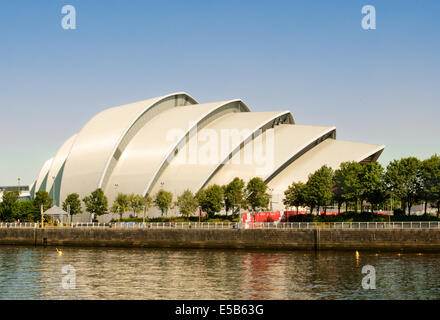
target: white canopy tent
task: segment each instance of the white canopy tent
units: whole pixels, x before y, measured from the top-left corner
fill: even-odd
[[[44,211],[44,215],[48,215],[53,217],[53,221],[55,222],[58,219],[59,222],[63,223],[67,223],[70,215],[61,208],[57,206],[53,206],[45,212]]]

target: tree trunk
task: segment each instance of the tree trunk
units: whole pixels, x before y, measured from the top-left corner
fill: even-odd
[[[424,214],[427,215],[427,208],[428,202],[429,201],[425,200],[424,210]]]

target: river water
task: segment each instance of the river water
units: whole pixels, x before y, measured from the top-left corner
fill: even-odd
[[[260,251],[214,250],[123,249],[110,248],[62,248],[61,256],[54,247],[41,248],[12,246],[0,246],[0,299],[279,299],[440,299],[440,254],[388,253],[361,252],[357,258],[354,252]],[[363,274],[362,267],[369,264],[375,268],[375,289],[363,289],[362,278],[373,273]]]

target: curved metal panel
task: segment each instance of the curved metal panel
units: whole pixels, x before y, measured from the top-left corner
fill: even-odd
[[[60,170],[67,158],[73,145],[75,139],[77,135],[76,133],[75,135],[71,136],[61,147],[58,151],[54,158],[49,171],[48,174],[48,180],[46,186],[46,191],[50,193],[51,193],[52,186],[54,181],[53,177],[57,177],[58,174]]]
[[[33,199],[35,194],[35,190],[36,182],[35,180],[31,186],[30,190],[30,194],[32,200]]]
[[[46,179],[53,160],[53,158],[49,158],[51,159],[45,161],[37,179],[35,185],[35,193],[41,190],[45,190],[45,184],[44,182],[48,179]]]
[[[201,189],[206,186],[209,182],[219,170],[221,170],[225,163],[241,150],[245,150],[246,145],[250,146],[249,142],[259,138],[258,136],[261,134],[263,136],[261,140],[265,137],[262,134],[263,133],[272,128],[281,124],[294,124],[294,120],[290,111],[276,111],[274,112],[266,112],[273,115],[268,117],[257,126],[239,145],[234,146],[234,148],[227,157],[222,160],[222,162],[213,167],[201,184],[196,188],[197,190]],[[254,151],[253,157],[256,156]]]
[[[194,99],[185,93],[177,93],[146,100],[108,109],[100,113],[90,120],[78,134],[65,164],[60,194],[62,200],[70,193],[75,192],[83,196],[100,187],[105,188],[106,180],[113,169],[128,142],[146,123],[159,114],[169,109],[179,106],[197,103]]]
[[[253,161],[247,163],[243,160],[245,157],[245,148],[243,148],[230,159],[214,176],[209,182],[209,185],[215,184],[224,185],[232,181],[235,177],[239,177],[245,181],[248,181],[254,177],[259,177],[267,182],[295,159],[317,144],[329,137],[334,137],[335,133],[335,127],[308,126],[302,125],[282,124],[264,132],[260,141],[251,141],[254,145],[252,149],[257,150],[257,143],[264,144],[258,153],[258,157],[255,156],[250,159]]]
[[[316,146],[293,162],[283,170],[276,175],[268,184],[271,189],[274,196],[274,202],[278,203],[281,208],[284,196],[284,192],[292,182],[307,182],[309,174],[314,172],[324,165],[327,165],[335,170],[339,168],[340,164],[347,161],[355,161],[360,162],[369,157],[377,154],[377,158],[384,148],[384,146],[375,145],[330,139],[327,139]]]
[[[110,200],[119,192],[129,193],[144,194],[148,193],[157,176],[169,160],[173,157],[174,153],[178,146],[191,130],[210,122],[224,114],[245,111],[250,111],[240,100],[225,101],[188,106],[165,111],[153,119],[136,134],[127,146],[112,174],[105,190]]]
[[[160,177],[151,190],[152,195],[162,187],[173,193],[175,197],[186,189],[189,189],[194,192],[198,191],[222,165],[242,148],[246,141],[251,140],[253,135],[261,128],[274,126],[280,119],[291,124],[293,121],[289,111],[276,111],[272,112],[257,112],[228,114],[212,122],[194,135],[190,136],[189,138],[179,151],[180,156],[173,159],[168,165]],[[210,153],[215,156],[210,159],[204,156],[206,150]],[[212,139],[225,139],[222,141],[212,141]],[[236,138],[231,138],[232,135],[236,135]]]

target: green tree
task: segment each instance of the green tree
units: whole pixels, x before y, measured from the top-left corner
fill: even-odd
[[[43,190],[39,190],[35,195],[34,200],[33,198],[34,209],[35,215],[39,217],[37,221],[41,221],[41,206],[43,206],[43,212],[44,212],[51,208],[53,203],[53,199],[49,196],[49,193]]]
[[[427,209],[428,203],[437,203],[437,216],[440,210],[439,206],[440,202],[440,157],[435,154],[429,158],[422,161],[422,166],[421,181],[422,179],[421,193],[420,195],[425,204],[424,209],[424,213],[427,214]]]
[[[222,204],[224,195],[224,191],[222,187],[215,184],[205,189],[201,190],[196,194],[196,198],[199,204],[203,211],[207,212],[207,215],[211,217],[213,216],[222,209]]]
[[[358,203],[361,199],[362,191],[361,179],[362,171],[362,165],[357,162],[353,161],[351,162],[345,162],[341,163],[340,168],[334,172],[334,184],[335,188],[334,191],[336,195],[335,201],[338,201],[338,207],[340,208],[342,202],[354,204],[354,209],[356,213],[358,210]]]
[[[19,218],[20,212],[20,207],[18,199],[19,199],[19,191],[4,191],[3,196],[2,202],[0,204],[0,220],[3,221],[14,221]]]
[[[385,180],[391,192],[402,201],[404,211],[407,207],[409,216],[413,205],[420,198],[422,187],[422,168],[421,161],[414,157],[407,157],[409,158],[404,158],[390,162],[386,171]]]
[[[130,207],[137,218],[137,214],[142,211],[142,207],[144,206],[145,198],[139,195],[135,195],[134,193],[131,193],[128,197]]]
[[[304,183],[300,182],[293,182],[284,193],[285,197],[283,201],[283,204],[288,207],[296,207],[297,209],[297,214],[300,206],[304,206],[305,204],[305,196],[306,186]]]
[[[161,214],[164,215],[164,212],[166,216],[171,205],[173,196],[172,193],[161,189],[162,190],[159,190],[155,197],[154,202],[157,208],[161,209]]]
[[[338,214],[341,213],[341,209],[342,205],[345,201],[345,198],[343,192],[342,194],[342,190],[337,184],[336,176],[334,176],[333,183],[334,183],[334,187],[332,189],[333,196],[332,194],[333,200],[337,203],[338,209]]]
[[[191,191],[187,189],[178,197],[177,205],[179,208],[179,212],[184,216],[189,216],[193,214],[197,211],[198,206],[198,202],[196,198]]]
[[[119,214],[119,220],[121,220],[124,213],[130,209],[130,201],[129,196],[123,193],[118,193],[117,197],[115,198],[111,208],[110,207],[110,211],[114,213]]]
[[[385,181],[385,174],[384,169],[379,163],[375,162],[371,162],[363,165],[362,170],[361,181],[362,195],[364,199],[368,201],[371,205],[371,211],[373,214],[375,206],[381,205],[386,201],[388,197],[388,193]]]
[[[254,212],[258,208],[268,208],[270,200],[270,195],[267,191],[268,188],[266,184],[262,179],[258,177],[254,177],[247,183],[246,190],[247,198],[247,202],[251,207]]]
[[[237,177],[236,177],[228,184],[224,186],[224,194],[225,206],[226,214],[232,207],[233,211],[237,205],[243,206],[245,205],[244,196],[244,192],[245,184],[243,180]]]
[[[34,205],[33,200],[22,200],[24,201],[19,201],[20,212],[20,216],[19,217],[21,221],[26,222],[37,222],[41,216],[41,213],[35,209]]]
[[[319,214],[319,209],[321,206],[324,207],[324,211],[326,211],[326,207],[330,204],[332,199],[333,179],[334,172],[329,166],[324,165],[309,176],[308,180],[306,184],[305,193],[305,199],[311,208],[311,212],[313,212],[313,207],[317,206]]]
[[[87,212],[91,213],[93,216],[92,215],[92,220],[93,220],[95,216],[100,216],[107,213],[108,211],[108,200],[103,191],[101,188],[99,188],[92,192],[90,196],[83,197],[83,201],[85,205]]]
[[[62,204],[62,207],[64,211],[69,212],[70,216],[70,221],[72,221],[73,215],[79,214],[82,213],[81,203],[80,199],[79,194],[75,193],[72,193],[67,196],[65,200]]]
[[[206,201],[206,190],[204,189],[200,189],[197,193],[196,191],[195,197],[198,203],[199,208],[203,210],[204,210],[205,205]]]
[[[147,194],[143,198],[142,204],[144,208],[145,212],[148,212],[152,206],[153,204],[153,200],[151,196]]]

